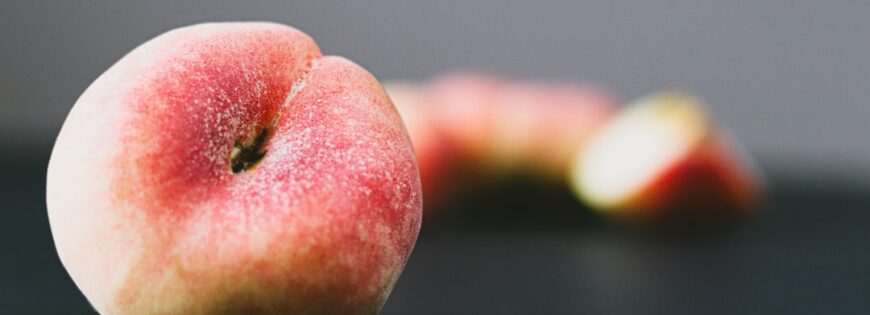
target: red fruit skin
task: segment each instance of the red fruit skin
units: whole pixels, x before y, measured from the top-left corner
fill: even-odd
[[[290,27],[267,23],[224,23],[196,25],[168,32],[132,51],[94,82],[76,103],[58,138],[49,165],[47,195],[50,221],[60,257],[73,279],[100,313],[112,314],[372,314],[381,308],[410,254],[419,231],[422,207],[419,175],[410,142],[399,117],[378,81],[362,68],[341,57],[322,57],[312,38]],[[234,146],[250,145],[264,129],[269,133],[262,145],[265,156],[251,168],[235,174],[230,167]]]
[[[621,112],[593,136],[587,148],[577,152],[571,172],[571,183],[577,196],[590,205],[612,215],[621,217],[624,222],[640,223],[646,228],[668,233],[697,232],[706,233],[719,231],[752,215],[761,201],[765,183],[761,172],[728,131],[717,124],[708,114],[702,101],[691,95],[679,92],[665,91],[640,99]]]
[[[698,220],[719,221],[734,218],[744,218],[750,216],[761,202],[762,184],[756,169],[750,167],[751,162],[741,159],[741,154],[728,138],[717,134],[710,134],[682,158],[673,162],[633,198],[627,201],[625,214],[641,220],[684,222],[698,222]]]

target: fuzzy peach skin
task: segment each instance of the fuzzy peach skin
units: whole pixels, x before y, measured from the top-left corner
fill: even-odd
[[[395,81],[384,83],[384,86],[402,117],[414,147],[420,171],[424,198],[428,205],[441,199],[448,189],[447,182],[452,175],[452,170],[458,165],[454,160],[458,152],[453,143],[449,141],[443,126],[436,122],[437,108],[432,103],[425,88],[418,83],[414,82]]]
[[[642,99],[629,106],[593,136],[588,148],[578,152],[571,175],[575,190],[579,197],[595,207],[616,214],[644,219],[701,217],[744,216],[759,202],[763,188],[763,179],[757,167],[730,134],[716,124],[709,116],[700,100],[690,95],[676,92],[663,92]]]
[[[420,180],[412,146],[397,112],[377,80],[365,70],[342,57],[322,56],[315,42],[304,33],[286,26],[268,23],[215,23],[185,27],[165,33],[133,50],[104,73],[84,92],[70,113],[58,137],[48,166],[47,201],[50,222],[60,259],[93,306],[102,314],[374,314],[382,307],[411,252],[420,228],[422,205]]]

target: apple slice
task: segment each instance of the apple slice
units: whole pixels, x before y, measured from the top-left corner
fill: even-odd
[[[699,100],[689,95],[673,92],[665,92],[641,99],[622,112],[595,135],[586,148],[578,153],[569,176],[577,196],[592,206],[612,213],[651,218],[690,216],[734,215],[745,214],[758,202],[762,185],[760,175],[746,154],[728,133],[716,128]]]

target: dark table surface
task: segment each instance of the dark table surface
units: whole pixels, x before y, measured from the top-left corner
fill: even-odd
[[[772,172],[769,197],[759,216],[719,233],[685,235],[680,237],[640,233],[599,216],[577,204],[567,192],[555,187],[517,182],[480,189],[471,196],[461,197],[441,215],[427,218],[411,259],[382,314],[691,314],[870,314],[870,188],[837,182],[797,180],[788,172]],[[53,248],[44,202],[44,181],[48,152],[20,153],[2,157],[5,173],[0,179],[0,199],[3,209],[0,224],[0,302],[5,314],[92,314],[90,307],[64,271]]]

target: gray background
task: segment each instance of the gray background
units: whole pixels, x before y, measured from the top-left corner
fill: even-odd
[[[605,86],[625,101],[668,86],[686,88],[707,98],[720,119],[730,125],[769,171],[772,189],[757,217],[722,235],[700,235],[680,240],[651,238],[600,217],[578,203],[566,188],[532,181],[486,185],[455,201],[441,221],[426,218],[415,252],[382,314],[868,314],[870,309],[870,252],[866,251],[870,228],[870,105],[870,24],[870,2],[726,1],[592,3],[492,1],[468,4],[463,1],[361,1],[351,4],[318,2],[298,3],[222,1],[46,2],[0,0],[0,154],[0,308],[4,314],[94,314],[63,268],[55,252],[45,212],[45,171],[51,145],[68,110],[88,84],[130,49],[164,31],[197,22],[224,20],[271,20],[293,25],[313,35],[326,53],[348,56],[383,79],[424,79],[448,69],[473,67],[521,77],[579,79]]]
[[[495,71],[519,77],[582,79],[604,86],[625,101],[656,90],[673,87],[688,89],[707,99],[720,119],[726,122],[764,164],[801,171],[811,176],[835,172],[863,179],[870,171],[870,62],[870,5],[862,1],[636,1],[632,2],[524,1],[358,1],[346,3],[318,1],[303,2],[189,1],[179,3],[164,1],[60,1],[50,2],[5,0],[0,5],[0,142],[6,148],[49,148],[68,110],[88,84],[130,49],[160,33],[176,27],[206,21],[237,20],[271,20],[295,26],[316,38],[325,53],[348,56],[384,80],[401,78],[424,79],[448,69],[471,68]]]

